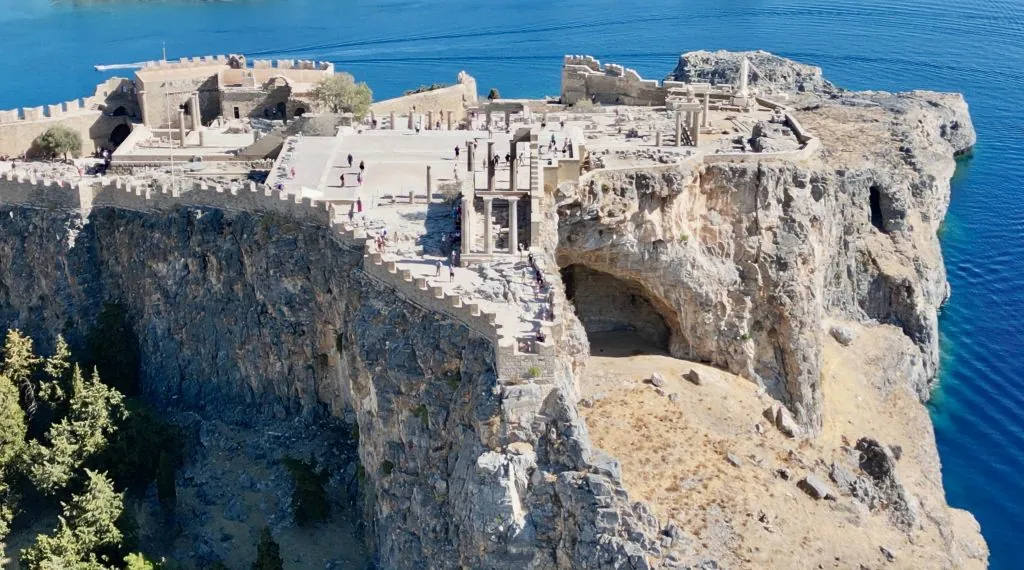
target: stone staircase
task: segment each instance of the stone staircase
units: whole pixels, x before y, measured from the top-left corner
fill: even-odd
[[[483,309],[480,302],[465,299],[457,293],[450,291],[443,285],[431,285],[426,277],[415,276],[410,266],[420,260],[385,259],[384,255],[375,251],[373,241],[364,238],[364,251],[363,272],[370,277],[396,291],[405,299],[426,310],[443,314],[464,325],[475,333],[486,339],[494,346],[496,367],[500,382],[504,384],[537,383],[550,383],[554,377],[556,366],[556,347],[563,328],[560,320],[561,308],[557,299],[553,308],[556,321],[549,323],[542,321],[540,328],[544,333],[546,339],[542,342],[536,339],[525,340],[516,337],[502,321],[507,321],[507,316]]]

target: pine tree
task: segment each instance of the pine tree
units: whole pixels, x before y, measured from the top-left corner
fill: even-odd
[[[161,451],[159,458],[159,464],[157,474],[157,489],[159,500],[165,511],[169,513],[173,511],[176,505],[176,494],[175,471],[173,463],[169,455],[166,451]]]
[[[68,415],[58,423],[52,426],[47,434],[48,446],[38,442],[31,442],[28,447],[29,464],[28,475],[39,490],[50,495],[65,487],[85,461],[105,448],[119,421],[124,417],[125,411],[122,394],[100,382],[96,372],[88,379],[83,379],[80,369],[76,364],[72,370],[71,391]]]
[[[48,377],[40,381],[39,390],[39,397],[49,405],[51,409],[55,409],[63,405],[68,397],[70,379],[68,373],[71,368],[71,356],[69,347],[62,336],[58,335],[54,354],[43,361],[43,370]]]
[[[104,474],[86,470],[87,484],[82,494],[72,496],[71,501],[63,504],[63,514],[59,519],[58,527],[52,535],[39,535],[33,545],[22,552],[21,562],[23,570],[49,570],[60,568],[79,570],[103,570],[108,561],[100,560],[95,551],[100,549],[119,545],[123,535],[115,523],[123,510],[123,496],[114,491],[112,483]]]
[[[12,382],[22,390],[27,412],[30,417],[36,409],[35,391],[31,381],[36,368],[41,359],[34,355],[31,338],[24,336],[19,330],[13,329],[7,332],[3,351],[4,355],[3,367],[0,371]]]
[[[283,570],[283,560],[280,555],[280,549],[278,544],[274,541],[269,527],[264,527],[261,532],[257,545],[257,556],[255,561],[252,565],[252,570]]]

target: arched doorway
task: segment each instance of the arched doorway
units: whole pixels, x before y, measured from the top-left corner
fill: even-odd
[[[283,102],[278,102],[275,107],[275,116],[279,118],[286,118],[286,104]]]
[[[109,142],[115,147],[116,147],[123,143],[131,133],[131,128],[125,124],[121,124],[114,128],[109,137]]]
[[[111,114],[111,116],[118,117],[128,116],[129,114],[127,110],[124,106],[118,106]]]
[[[593,355],[624,356],[635,354],[669,354],[671,330],[662,314],[640,286],[609,274],[594,270],[584,265],[574,264],[561,270],[562,280],[565,286],[567,298],[572,302],[587,334]]]
[[[295,117],[299,117],[303,116],[306,112],[306,111],[303,107],[299,107],[295,109],[294,114]]]

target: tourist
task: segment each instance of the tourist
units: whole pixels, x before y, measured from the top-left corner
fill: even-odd
[[[455,267],[450,265],[449,267],[450,281],[453,282],[455,274],[454,268]]]
[[[460,148],[457,144],[454,149],[455,159],[458,160],[459,158],[460,152]]]
[[[361,160],[359,164],[359,168],[361,172],[365,171],[365,165],[364,161]]]
[[[357,198],[356,203],[356,211],[360,213],[362,212],[362,205],[361,198]]]
[[[508,166],[511,164],[511,157],[510,153],[506,153],[505,158],[507,167]]]
[[[363,181],[363,177],[362,172],[358,172],[360,173],[357,173],[357,183],[360,187],[361,186]]]
[[[456,261],[456,253],[455,249],[450,250],[449,259],[449,264],[450,266],[454,266]],[[454,246],[454,238],[455,236],[453,234],[453,237],[452,242]]]
[[[341,187],[344,187],[345,185],[345,175],[343,172],[340,176],[340,183]]]
[[[435,267],[435,278],[439,278],[441,271],[442,265],[441,261],[437,261]]]
[[[290,169],[290,178],[293,179],[296,177],[296,170],[294,166],[293,165]]]
[[[351,168],[353,164],[353,156],[350,152],[347,157],[348,165],[349,168]]]

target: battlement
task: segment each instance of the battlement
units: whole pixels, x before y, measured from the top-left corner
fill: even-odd
[[[312,60],[253,60],[253,69],[266,69],[271,68],[285,70],[292,69],[299,70],[334,71],[334,67],[333,63],[327,62],[320,62]]]
[[[84,111],[96,111],[95,106],[90,99],[75,99],[68,101],[54,104],[7,110],[0,110],[0,123],[13,123],[21,121],[29,122],[63,117],[69,115],[78,114]]]
[[[96,207],[108,207],[143,212],[160,212],[183,206],[214,208],[222,210],[281,215],[303,224],[331,227],[333,214],[328,203],[300,197],[276,190],[268,186],[250,182],[239,187],[228,187],[198,183],[184,190],[163,185],[145,184],[119,178],[89,179],[78,181],[39,180],[15,175],[9,172],[0,177],[0,204],[5,204],[48,209],[79,210],[85,213]]]
[[[142,70],[182,69],[187,68],[229,65],[233,57],[244,65],[244,56],[234,55],[212,55],[191,58],[183,57],[178,60],[168,61],[149,61],[143,64]]]

